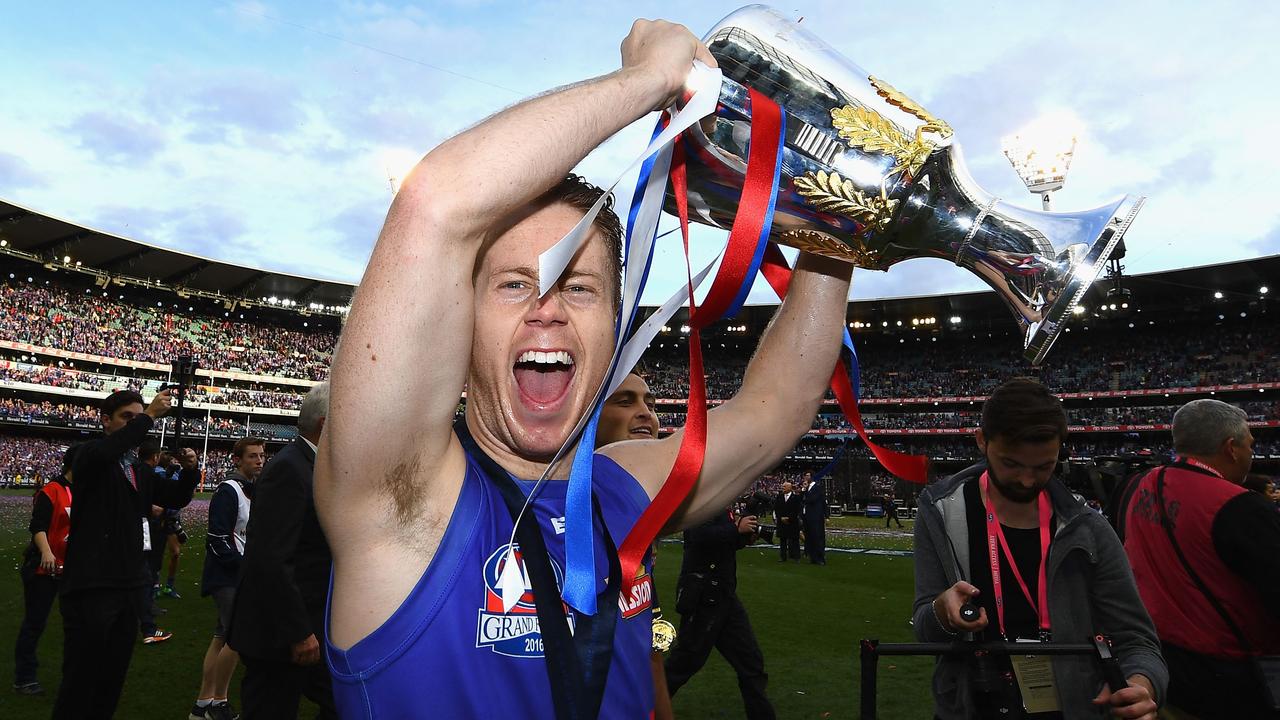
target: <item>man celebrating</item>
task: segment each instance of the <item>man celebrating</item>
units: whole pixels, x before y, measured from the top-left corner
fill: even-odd
[[[1258,655],[1280,655],[1280,516],[1265,497],[1240,486],[1251,468],[1253,439],[1244,410],[1216,400],[1203,398],[1184,405],[1174,415],[1172,432],[1177,461],[1149,472],[1132,487],[1122,512],[1126,547],[1141,596],[1154,621],[1170,671],[1169,705],[1200,718],[1280,718],[1268,701],[1264,680],[1254,663]]]
[[[232,457],[235,468],[217,487],[209,504],[206,548],[201,591],[203,596],[212,596],[216,607],[216,619],[214,632],[202,664],[201,687],[194,706],[189,714],[189,720],[230,720],[233,716],[228,701],[229,687],[239,656],[226,642],[245,545],[251,505],[252,487],[266,462],[265,439],[245,436],[233,445]]]
[[[788,481],[782,484],[781,491],[775,499],[773,514],[778,533],[780,562],[785,562],[789,559],[799,561],[800,555],[800,521],[803,509],[803,500],[800,494],[793,491],[793,485]]]
[[[161,391],[147,405],[136,391],[120,390],[109,394],[100,405],[104,437],[81,444],[72,469],[72,491],[76,506],[71,518],[64,573],[59,589],[64,628],[63,674],[53,714],[54,720],[112,716],[118,703],[139,627],[135,596],[150,583],[143,557],[145,515],[152,505],[177,509],[188,505],[200,476],[195,452],[184,448],[179,454],[182,471],[178,481],[163,481],[138,460],[137,451],[152,425],[171,408],[170,390]]]
[[[1088,509],[1053,475],[1068,428],[1062,404],[1037,381],[1020,377],[1001,385],[984,404],[977,442],[986,460],[926,489],[921,493],[915,530],[915,607],[913,625],[921,642],[949,641],[959,632],[974,633],[978,639],[1037,642],[1052,638],[1075,643],[1101,632],[1109,635],[1129,686],[1112,695],[1093,660],[1083,656],[994,658],[998,665],[993,673],[976,673],[970,659],[940,658],[934,673],[935,715],[943,720],[1019,716],[1024,709],[1034,718],[1096,718],[1101,704],[1110,704],[1113,717],[1153,719],[1168,677],[1151,622],[1142,605],[1119,540],[1103,516]],[[971,602],[979,607],[977,619],[964,619],[960,610]],[[1034,674],[1052,679],[1049,687],[1019,680]]]
[[[565,175],[591,149],[634,120],[669,105],[682,92],[694,58],[713,65],[711,54],[684,28],[664,22],[637,21],[623,44],[621,70],[519,103],[438,146],[410,173],[394,201],[352,306],[332,367],[332,408],[317,456],[315,500],[335,558],[328,650],[339,713],[348,718],[415,716],[428,700],[437,714],[453,717],[552,717],[556,707],[577,707],[586,716],[649,717],[653,694],[649,671],[650,611],[614,583],[615,550],[669,474],[683,436],[615,443],[594,454],[593,536],[599,613],[594,616],[565,611],[553,592],[510,595],[517,582],[558,583],[564,568],[564,498],[571,461],[547,466],[586,412],[609,364],[620,291],[620,229],[615,215],[601,213],[588,240],[546,296],[538,297],[538,256],[573,228],[601,192]],[[778,462],[811,425],[838,356],[851,268],[827,259],[802,255],[787,298],[761,342],[737,396],[709,413],[703,475],[670,527],[696,525],[728,506],[747,485]],[[551,479],[534,493],[517,533],[540,538],[534,547],[512,547],[513,519],[545,471]],[[465,385],[466,415],[455,431],[454,413]],[[581,666],[584,671],[569,678],[557,668]]]

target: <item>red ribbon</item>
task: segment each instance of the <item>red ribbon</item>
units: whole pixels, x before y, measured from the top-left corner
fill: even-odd
[[[754,280],[747,277],[767,216],[773,189],[773,176],[781,146],[780,129],[782,114],[777,104],[752,88],[750,92],[752,117],[746,177],[740,202],[721,265],[701,309],[697,306],[689,276],[689,346],[690,388],[684,432],[675,462],[660,491],[639,518],[619,549],[622,578],[633,579],[645,553],[669,518],[688,495],[700,475],[705,460],[707,408],[700,330],[720,318],[745,283]],[[832,385],[841,408],[857,432],[886,469],[907,480],[923,484],[927,478],[926,458],[899,453],[874,445],[866,434],[843,360],[835,368]],[[687,176],[683,138],[676,139],[670,174],[684,245],[688,274],[688,233]],[[776,246],[770,243],[760,269],[780,298],[784,298],[792,272]]]
[[[831,381],[831,388],[840,408],[857,434],[884,468],[894,475],[908,481],[919,484],[926,484],[928,475],[928,460],[925,456],[912,455],[885,448],[873,442],[867,434],[853,390],[845,360],[842,358],[836,362]],[[785,299],[792,273],[787,261],[776,244],[770,243],[761,266],[761,272],[780,299]]]

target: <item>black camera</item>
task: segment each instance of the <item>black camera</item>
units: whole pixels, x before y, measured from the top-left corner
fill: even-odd
[[[188,541],[189,537],[180,519],[176,518],[166,518],[164,531],[175,536],[180,544],[184,544]]]
[[[767,544],[775,544],[775,535],[776,527],[762,525],[758,527],[756,535],[758,539],[762,540]]]
[[[1013,720],[1024,717],[1024,708],[1011,665],[1006,657],[997,656],[983,650],[976,650],[973,655],[971,663],[975,705],[980,718],[999,718],[1003,720]]]

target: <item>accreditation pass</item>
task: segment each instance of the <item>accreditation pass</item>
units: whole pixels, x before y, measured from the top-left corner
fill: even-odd
[[[1043,655],[1009,655],[1022,697],[1024,708],[1027,713],[1037,713],[1059,711],[1060,705],[1052,668],[1050,657]],[[1017,643],[1027,643],[1032,651],[1039,641],[1018,639]]]

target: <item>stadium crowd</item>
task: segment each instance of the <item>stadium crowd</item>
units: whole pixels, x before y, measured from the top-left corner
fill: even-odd
[[[179,312],[179,308],[150,307],[88,291],[79,294],[60,287],[23,282],[19,277],[0,279],[0,336],[37,346],[166,365],[180,355],[191,355],[202,367],[317,380],[324,379],[337,336],[326,331],[304,332],[264,326],[213,316]],[[133,332],[138,328],[149,328],[149,333]]]
[[[1280,376],[1280,329],[1271,323],[1228,324],[1210,333],[1170,333],[1167,328],[1146,326],[1129,330],[1095,330],[1072,335],[1062,342],[1075,341],[1069,352],[1054,352],[1039,369],[1028,368],[1020,357],[1007,351],[1009,344],[976,337],[942,336],[924,352],[893,342],[891,337],[856,337],[861,363],[861,391],[863,397],[980,397],[990,393],[1004,378],[1030,373],[1057,393],[1180,387],[1273,381]],[[661,398],[687,397],[687,345],[665,343],[646,354],[645,366],[653,392]],[[705,359],[708,397],[727,398],[738,385],[750,354],[741,350],[708,348]]]

